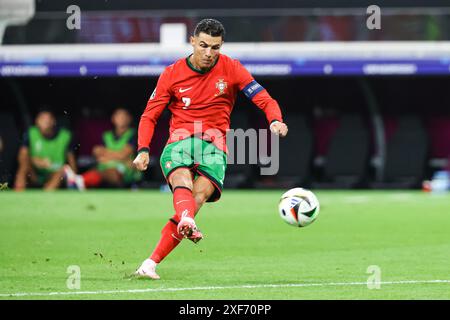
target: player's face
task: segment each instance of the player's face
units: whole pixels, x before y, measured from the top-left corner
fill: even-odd
[[[49,112],[42,112],[37,115],[36,120],[36,125],[42,133],[48,133],[53,130],[54,127],[56,123],[54,116]]]
[[[111,119],[114,126],[122,128],[127,127],[130,125],[131,121],[131,117],[127,111],[123,109],[117,109],[112,116],[112,119]]]
[[[213,66],[220,53],[220,50],[223,43],[223,40],[221,36],[217,37],[214,37],[202,32],[197,36],[191,37],[190,40],[193,47],[193,58],[194,66],[203,69],[207,69]]]

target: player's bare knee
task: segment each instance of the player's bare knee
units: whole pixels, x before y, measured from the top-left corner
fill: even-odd
[[[192,178],[190,171],[186,169],[176,169],[169,177],[169,182],[173,188],[180,186],[186,187],[192,190],[193,189],[193,185]]]

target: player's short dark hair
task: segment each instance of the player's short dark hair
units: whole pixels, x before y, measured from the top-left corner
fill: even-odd
[[[114,108],[112,112],[112,114],[113,114],[119,111],[120,110],[125,112],[130,115],[131,115],[131,112],[126,108],[122,106],[120,106],[115,108]]]
[[[40,105],[36,111],[35,116],[36,118],[39,114],[44,113],[49,113],[54,117],[55,117],[55,113],[54,108],[48,105]]]
[[[209,18],[208,19],[204,19],[199,22],[196,26],[195,30],[194,31],[194,35],[197,36],[202,32],[209,35],[213,37],[216,37],[221,36],[223,41],[225,37],[225,30],[222,24],[222,23],[217,20]]]

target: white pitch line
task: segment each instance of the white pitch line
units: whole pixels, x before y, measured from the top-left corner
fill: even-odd
[[[140,289],[118,290],[85,291],[48,292],[46,293],[32,293],[30,292],[18,293],[0,294],[0,297],[15,297],[38,296],[54,296],[77,295],[92,295],[107,294],[130,293],[140,293],[163,292],[190,291],[226,290],[227,289],[244,289],[267,288],[280,288],[303,287],[314,287],[337,286],[352,286],[367,285],[367,282],[345,282],[341,283],[311,283],[289,284],[270,284],[250,285],[228,286],[191,287],[181,288],[154,288]],[[390,281],[375,283],[371,283],[371,285],[378,284],[382,285],[409,284],[423,284],[446,283],[450,284],[450,280],[409,280],[404,281]]]

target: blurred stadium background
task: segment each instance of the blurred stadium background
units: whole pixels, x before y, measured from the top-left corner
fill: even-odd
[[[290,129],[288,138],[281,141],[280,170],[276,177],[262,177],[258,175],[258,164],[229,166],[225,184],[227,188],[284,188],[296,185],[316,188],[420,188],[424,179],[430,179],[435,172],[448,169],[450,152],[450,5],[445,1],[386,1],[379,0],[375,4],[381,8],[381,29],[369,30],[366,25],[368,1],[321,1],[319,8],[315,1],[230,1],[205,4],[199,1],[98,1],[0,0],[0,136],[2,141],[0,168],[0,180],[12,185],[17,164],[17,149],[21,142],[22,134],[33,122],[33,116],[41,106],[48,106],[55,110],[59,125],[71,129],[75,138],[75,151],[80,171],[85,171],[94,165],[91,147],[100,141],[102,131],[110,127],[110,113],[114,108],[123,107],[133,112],[135,127],[163,67],[190,53],[188,38],[199,19],[212,16],[223,23],[227,32],[222,52],[240,60],[281,105]],[[157,160],[166,141],[170,115],[167,111],[160,119],[152,145],[152,166],[137,187],[158,188],[164,183]],[[264,115],[240,94],[232,118],[232,128],[261,128],[265,126]],[[67,21],[72,12],[67,10],[73,3],[81,9],[80,29],[67,28]]]

